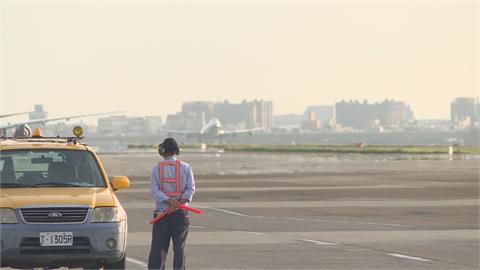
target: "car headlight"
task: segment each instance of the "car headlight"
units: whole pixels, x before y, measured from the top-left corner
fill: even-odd
[[[122,220],[124,220],[124,216],[119,207],[98,207],[94,209],[94,210],[91,221],[92,223],[105,222],[118,222]]]
[[[18,220],[16,215],[13,209],[9,208],[0,208],[0,223],[18,223]]]

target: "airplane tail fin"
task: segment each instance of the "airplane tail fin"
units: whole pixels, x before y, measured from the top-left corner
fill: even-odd
[[[205,113],[203,110],[201,114],[202,120],[202,127],[206,125],[205,114]]]

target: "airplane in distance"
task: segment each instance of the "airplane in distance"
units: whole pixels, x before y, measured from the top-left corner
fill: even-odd
[[[31,135],[32,131],[29,125],[34,124],[44,124],[48,122],[59,121],[64,120],[68,121],[71,119],[81,118],[93,116],[97,116],[120,113],[123,111],[114,111],[112,112],[98,113],[78,115],[69,116],[54,118],[46,118],[30,120],[13,123],[0,123],[0,137],[5,136],[8,129],[14,129],[14,137],[28,137]],[[29,112],[23,112],[21,113],[15,113],[0,115],[0,118],[10,117],[11,116],[25,114]]]
[[[224,130],[219,119],[213,118],[199,130],[168,130],[168,136],[181,135],[179,136],[198,138],[199,140],[216,139],[221,139],[228,136],[235,136],[239,134],[247,134],[251,135],[255,132],[259,131],[266,130],[266,127],[262,127],[246,129],[228,130]]]

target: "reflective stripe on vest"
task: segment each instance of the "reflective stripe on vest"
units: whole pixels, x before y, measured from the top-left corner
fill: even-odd
[[[175,160],[177,161],[172,161],[160,162],[158,168],[159,168],[159,172],[160,190],[168,196],[179,196],[181,195],[180,188],[180,166],[181,164],[179,160]],[[166,178],[165,175],[165,167],[168,166],[174,166],[175,168],[175,178]],[[165,186],[163,186],[167,183],[174,184],[175,186],[175,190],[173,191],[166,191]]]

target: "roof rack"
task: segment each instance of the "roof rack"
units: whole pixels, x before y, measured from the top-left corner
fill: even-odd
[[[84,143],[80,142],[81,140],[85,138],[86,137],[58,137],[60,136],[54,137],[12,137],[2,136],[1,138],[0,136],[0,141],[3,140],[9,140],[27,142],[46,142],[61,143],[65,143],[78,144],[87,145]]]
[[[20,142],[48,142],[57,143],[80,144],[86,146],[88,146],[84,143],[79,142],[85,137],[82,137],[83,131],[82,126],[75,126],[73,129],[73,134],[76,136],[61,137],[57,135],[56,137],[45,137],[41,136],[41,132],[40,128],[36,128],[32,133],[32,136],[20,137],[0,136],[0,141],[9,140]]]

